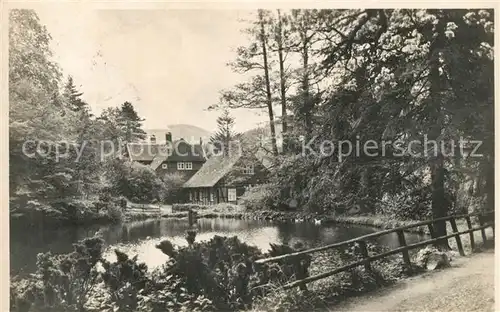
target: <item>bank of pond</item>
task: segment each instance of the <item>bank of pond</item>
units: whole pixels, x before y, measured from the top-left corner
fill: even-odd
[[[298,289],[285,292],[277,291],[280,285],[300,277],[337,267],[358,257],[360,252],[354,249],[323,252],[315,255],[264,267],[257,272],[252,264],[257,259],[338,242],[376,232],[378,228],[346,224],[320,224],[313,222],[282,222],[263,220],[224,218],[198,218],[193,225],[186,219],[163,218],[119,224],[52,228],[29,228],[11,225],[11,245],[12,309],[20,311],[152,311],[190,311],[267,309],[278,306],[286,311],[306,308],[303,304],[319,305],[349,293],[358,293],[392,281],[405,274],[403,262],[398,255],[375,263],[371,272],[364,272],[362,267],[312,284],[308,292]],[[389,234],[370,241],[369,250],[376,253],[399,245],[397,234]],[[425,240],[425,235],[410,233],[406,237],[409,243]],[[302,303],[295,301],[300,297]]]

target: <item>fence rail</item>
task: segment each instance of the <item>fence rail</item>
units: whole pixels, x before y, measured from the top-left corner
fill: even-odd
[[[489,219],[492,222],[484,222],[487,216],[494,215],[494,211],[450,216],[421,222],[393,229],[384,230],[345,241],[324,246],[301,251],[268,258],[256,260],[257,267],[266,263],[277,262],[315,253],[326,250],[342,248],[358,242],[362,256],[362,260],[354,262],[327,272],[297,280],[284,285],[283,288],[287,289],[295,287],[305,287],[305,284],[325,278],[333,275],[363,265],[368,270],[372,269],[369,263],[395,254],[402,253],[404,262],[408,270],[411,270],[411,263],[409,254],[409,250],[437,243],[451,238],[455,238],[460,255],[464,256],[465,254],[461,240],[460,235],[469,234],[470,236],[471,249],[475,250],[474,231],[481,231],[483,242],[486,243],[487,239],[485,229],[490,227],[494,230],[494,218]],[[393,233],[397,233],[400,247],[391,250],[377,255],[369,256],[366,241],[374,238]],[[427,225],[432,238],[431,239],[409,245],[406,243],[404,231],[413,228]],[[450,222],[452,229],[452,233],[443,236],[435,237],[434,232],[434,225],[440,222]],[[458,219],[465,219],[468,230],[459,231],[455,221]],[[478,216],[479,226],[473,227],[471,219],[474,216]]]
[[[140,204],[129,202],[127,202],[126,210],[127,212],[138,213],[144,213],[159,214],[161,213],[161,209],[159,205],[149,204]]]

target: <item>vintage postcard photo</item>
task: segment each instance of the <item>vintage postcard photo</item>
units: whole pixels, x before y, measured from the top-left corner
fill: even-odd
[[[326,7],[255,6],[151,3],[48,3],[10,4],[4,6],[5,84],[8,89],[8,204],[9,266],[9,311],[27,312],[296,311],[495,311],[494,199],[495,195],[495,97],[494,78],[495,4],[457,8]]]

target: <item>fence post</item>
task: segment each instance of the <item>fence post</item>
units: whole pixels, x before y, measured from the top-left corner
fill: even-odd
[[[194,211],[190,209],[188,212],[188,221],[190,226],[192,226],[194,222]]]
[[[434,237],[435,239],[434,228],[432,223],[431,223],[428,224],[429,233],[433,239]]]
[[[402,253],[404,262],[407,267],[409,273],[411,274],[412,269],[411,267],[411,263],[408,250],[403,250]],[[397,230],[397,234],[400,246],[401,247],[405,247],[407,246],[404,234],[405,233],[401,230]]]
[[[455,236],[457,247],[461,256],[465,256],[464,250],[462,245],[460,235],[458,234]],[[458,233],[458,228],[457,227],[455,218],[451,218],[450,221],[451,226],[454,233]]]
[[[472,252],[474,252],[475,248],[474,234],[472,231],[469,233],[471,248]],[[471,230],[472,228],[472,224],[470,216],[466,216],[465,218],[467,223],[468,229]]]
[[[487,214],[490,215],[490,214],[492,215],[491,224],[492,231],[493,237],[494,240],[495,236],[495,218],[494,211],[491,211]]]
[[[371,266],[369,260],[369,256],[367,248],[367,245],[365,241],[359,241],[360,250],[364,260],[366,260],[365,264],[364,265],[365,269],[367,272],[371,272]]]
[[[485,245],[487,241],[486,232],[485,234],[485,230],[483,227],[481,230],[482,240],[483,238],[483,242]],[[481,227],[484,225],[484,215],[483,217],[480,213],[480,215],[478,215],[478,220]]]

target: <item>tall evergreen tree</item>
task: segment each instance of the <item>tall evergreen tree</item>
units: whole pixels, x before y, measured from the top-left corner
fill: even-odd
[[[124,139],[127,142],[134,142],[138,140],[142,140],[146,138],[146,134],[142,128],[142,123],[144,119],[139,117],[139,116],[132,104],[127,101],[122,104],[120,112],[119,122],[122,128],[125,135]]]
[[[226,157],[229,153],[230,149],[235,142],[233,142],[240,138],[240,134],[235,132],[233,129],[235,124],[235,119],[230,114],[228,109],[225,109],[221,115],[217,118],[217,122],[218,128],[214,135],[210,139],[210,143],[217,149],[217,153],[222,153]]]
[[[237,57],[235,61],[229,64],[234,72],[239,73],[252,73],[250,81],[238,84],[231,89],[223,91],[221,97],[220,104],[231,108],[246,108],[266,110],[269,120],[269,124],[272,154],[278,156],[275,122],[275,114],[272,106],[277,102],[273,94],[279,93],[279,83],[272,78],[272,60],[269,41],[272,34],[270,12],[265,10],[258,10],[256,19],[250,28],[245,30],[251,40],[248,46],[240,46],[237,50]],[[219,108],[219,104],[208,108]]]
[[[78,91],[77,88],[74,83],[72,76],[69,76],[63,90],[63,96],[67,99],[68,103],[70,109],[76,112],[88,110],[87,103],[84,102],[81,98],[82,94],[84,93]]]

